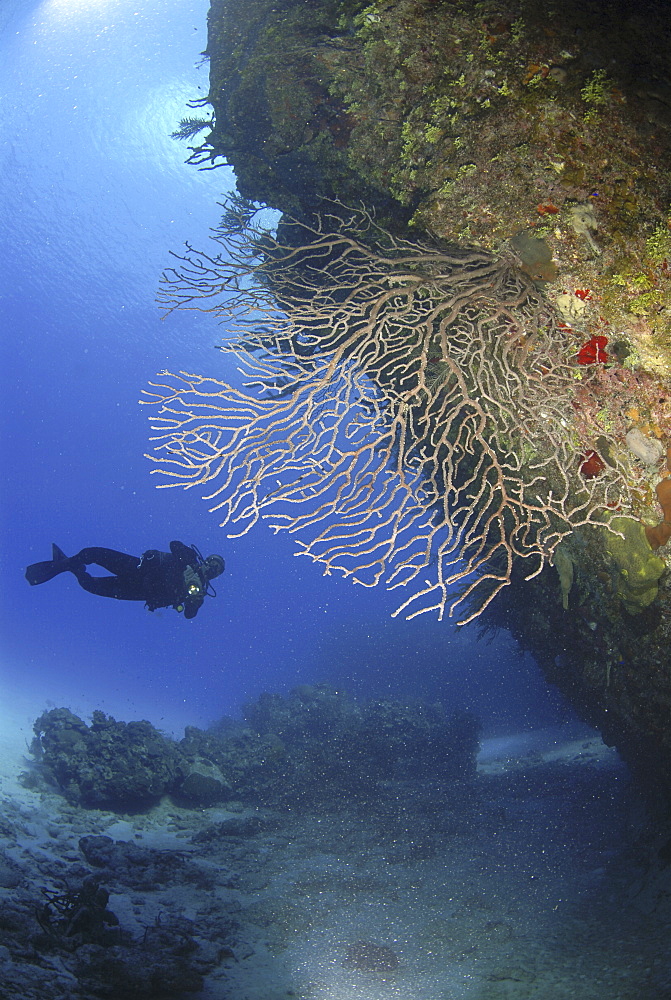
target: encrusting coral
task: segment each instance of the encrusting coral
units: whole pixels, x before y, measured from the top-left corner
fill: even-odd
[[[658,582],[665,569],[664,561],[652,553],[647,538],[647,531],[641,522],[627,517],[614,517],[609,524],[609,529],[606,533],[606,547],[617,570],[616,592],[627,610],[633,614],[639,612],[654,601],[658,593]]]

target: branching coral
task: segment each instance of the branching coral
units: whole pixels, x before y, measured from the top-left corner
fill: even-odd
[[[366,213],[337,205],[312,221],[284,221],[276,235],[253,227],[248,216],[215,234],[224,251],[220,257],[189,250],[164,278],[161,297],[165,310],[183,308],[210,311],[232,332],[224,347],[249,380],[244,388],[197,374],[164,372],[143,401],[159,406],[152,416],[154,454],[149,456],[171,485],[214,487],[207,496],[233,535],[243,534],[261,518],[299,538],[300,553],[363,584],[406,588],[409,594],[395,613],[460,612],[462,622],[473,619],[510,580],[515,560],[527,561],[527,576],[538,574],[561,540],[577,526],[598,522],[605,504],[623,504],[626,481],[609,456],[601,475],[587,481],[578,472],[586,446],[601,448],[572,427],[574,382],[566,336],[533,283],[511,260],[451,246],[433,246],[391,236]]]

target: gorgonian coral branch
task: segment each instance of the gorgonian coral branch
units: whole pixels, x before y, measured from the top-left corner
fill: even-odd
[[[230,334],[222,348],[235,358],[246,382],[243,389],[207,376],[164,372],[143,401],[159,406],[152,418],[154,453],[149,456],[170,485],[213,486],[207,497],[232,536],[243,534],[260,519],[297,537],[300,552],[321,564],[326,574],[338,571],[364,585],[406,589],[408,595],[396,612],[411,617],[430,610],[474,619],[510,579],[515,560],[527,560],[527,577],[538,574],[564,536],[580,525],[598,522],[605,505],[621,504],[626,493],[625,477],[610,459],[600,477],[586,481],[578,472],[585,445],[573,422],[574,381],[567,335],[534,285],[510,260],[477,251],[414,242],[386,233],[367,212],[337,206],[311,221],[284,220],[276,235],[254,227],[248,213],[237,228],[230,220],[215,236],[224,253],[210,256],[190,249],[165,276],[160,297],[165,310],[189,308],[214,313]]]

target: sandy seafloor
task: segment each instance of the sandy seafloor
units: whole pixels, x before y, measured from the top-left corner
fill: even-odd
[[[463,997],[478,1000],[660,1000],[671,995],[670,927],[671,875],[661,834],[647,833],[644,814],[618,756],[591,733],[570,727],[484,741],[476,781],[467,795],[436,794],[429,774],[423,788],[391,781],[378,801],[317,814],[280,813],[228,804],[228,808],[181,809],[167,799],[147,814],[129,816],[72,807],[58,793],[29,791],[17,779],[29,764],[26,755],[32,724],[43,708],[4,698],[0,733],[0,997],[4,1000],[181,996],[170,985],[140,992],[109,985],[109,993],[83,985],[75,976],[80,958],[76,951],[45,944],[34,917],[46,890],[57,892],[95,873],[110,893],[108,908],[118,917],[125,939],[149,963],[155,942],[172,927],[184,936],[188,964],[205,977],[201,995],[208,1000],[277,1000],[288,997],[316,1000],[450,1000]],[[103,834],[138,849],[131,860],[101,868],[91,867],[79,846],[80,837]],[[391,949],[399,964],[393,970],[371,971],[347,960],[358,940]]]

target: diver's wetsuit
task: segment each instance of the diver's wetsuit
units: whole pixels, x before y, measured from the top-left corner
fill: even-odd
[[[153,549],[145,552],[140,558],[105,547],[87,547],[69,558],[54,544],[52,560],[30,565],[26,571],[26,578],[31,585],[43,583],[64,572],[72,572],[83,589],[97,595],[121,600],[144,601],[149,610],[171,606],[190,619],[195,617],[207,594],[210,580],[224,571],[224,560],[219,556],[209,556],[204,561],[195,549],[179,541],[171,541],[169,553]],[[91,576],[85,569],[92,563],[114,575],[101,577]]]
[[[139,558],[104,547],[87,547],[71,558],[72,570],[83,589],[98,595],[124,600],[143,600],[150,611],[171,606],[183,610],[186,618],[193,618],[201,607],[208,584],[198,572],[201,560],[195,550],[179,541],[171,541],[169,553],[156,550],[148,550]],[[84,568],[91,564],[97,565],[115,575],[109,577],[93,577]]]

